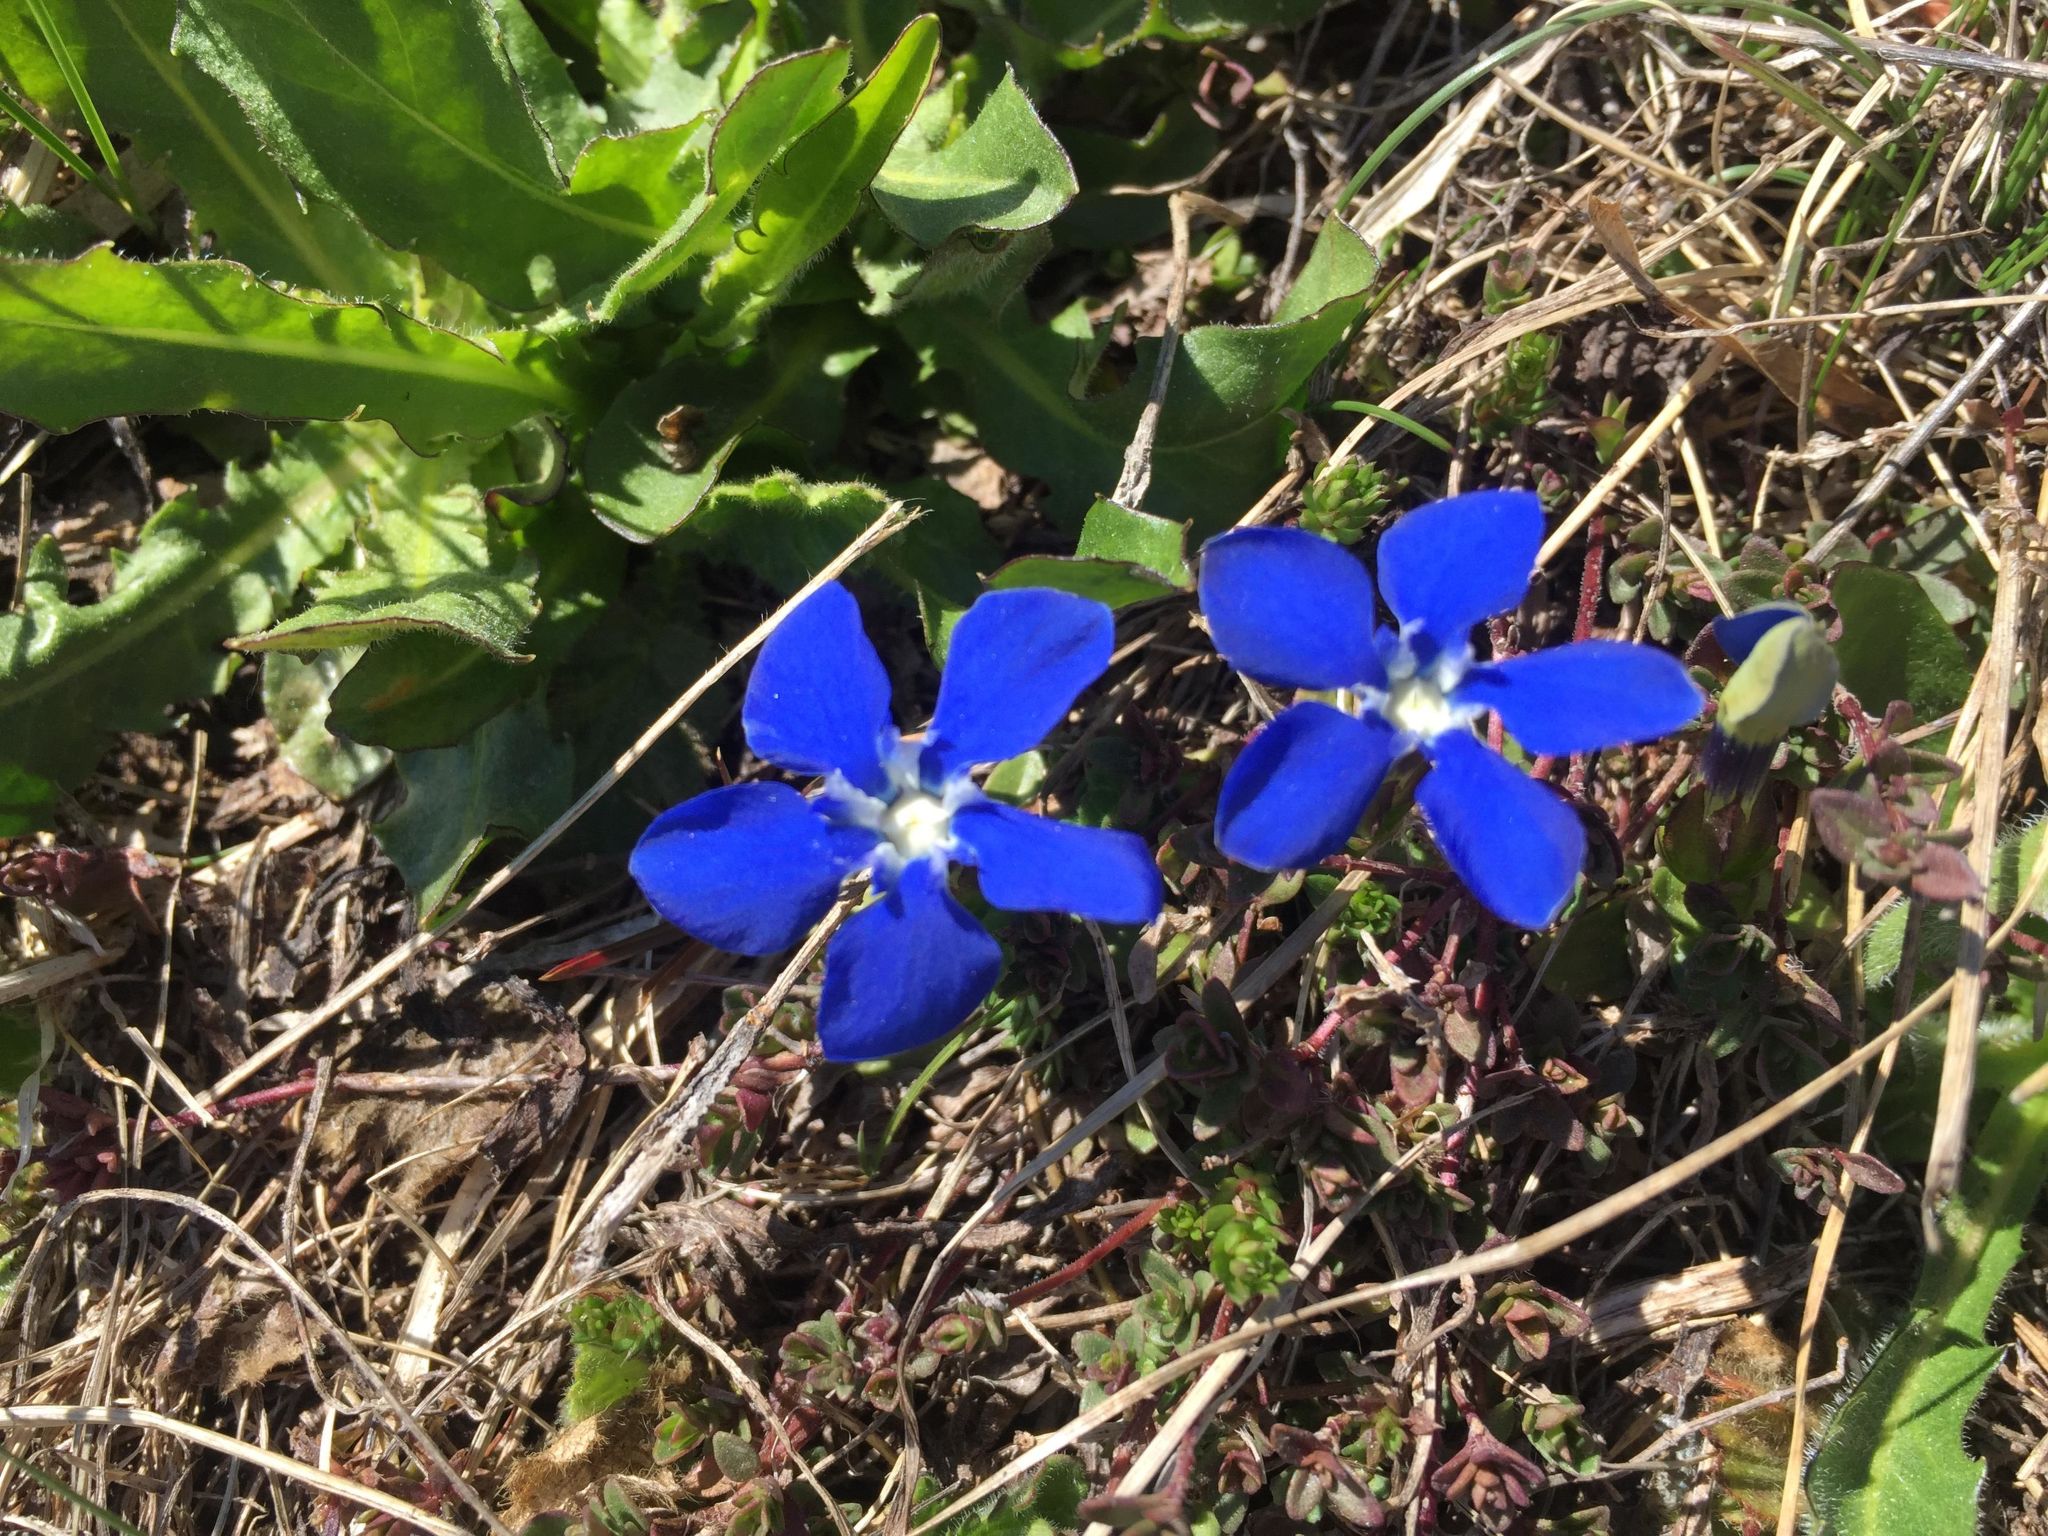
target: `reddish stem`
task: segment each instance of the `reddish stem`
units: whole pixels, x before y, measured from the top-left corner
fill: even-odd
[[[1304,1061],[1313,1060],[1321,1056],[1328,1048],[1342,1026],[1352,1015],[1352,1011],[1343,1005],[1328,1010],[1322,1022],[1296,1049],[1296,1055]]]
[[[1178,1202],[1178,1193],[1169,1193],[1148,1205],[1079,1257],[1044,1279],[1013,1292],[1005,1300],[1006,1307],[1015,1308],[1050,1294],[1083,1275],[1142,1231],[1146,1230],[1166,1207]]]
[[[1459,887],[1453,884],[1440,893],[1415,924],[1410,927],[1397,943],[1386,951],[1389,964],[1400,966],[1420,942],[1423,937],[1456,902],[1461,894]]]
[[[1880,745],[1875,730],[1858,700],[1847,689],[1837,686],[1834,700],[1836,708],[1850,723],[1858,741],[1860,754],[1867,768],[1872,768]]]
[[[1590,636],[1603,584],[1604,563],[1606,554],[1604,516],[1597,514],[1589,522],[1587,547],[1583,567],[1573,635],[1574,642],[1584,641]],[[1581,754],[1573,756],[1566,781],[1566,793],[1574,799],[1583,796],[1589,761],[1588,755]]]
[[[1596,514],[1590,520],[1587,529],[1588,543],[1582,571],[1581,583],[1573,636],[1574,641],[1583,641],[1590,635],[1602,588],[1605,556],[1605,538],[1604,515]]]

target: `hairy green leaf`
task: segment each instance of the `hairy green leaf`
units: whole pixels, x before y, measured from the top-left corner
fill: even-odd
[[[927,253],[892,228],[889,242],[878,250],[863,243],[851,252],[854,269],[873,296],[862,308],[877,317],[892,315],[909,306],[973,297],[1000,305],[1020,293],[1027,278],[1054,248],[1052,238],[1044,227],[1014,234],[963,232],[952,236]]]
[[[714,131],[702,188],[685,206],[658,241],[626,267],[589,306],[589,317],[598,324],[612,321],[677,274],[692,259],[732,240],[731,214],[775,156],[839,104],[839,85],[845,73],[846,46],[836,44],[776,61],[754,76],[721,116]]]
[[[1079,1527],[1081,1504],[1092,1486],[1078,1462],[1060,1455],[1047,1460],[1022,1487],[1010,1488],[940,1526],[937,1536],[1055,1536]],[[933,1488],[931,1501],[919,1512],[925,1518],[945,1502]],[[920,1499],[927,1491],[920,1488]]]
[[[2038,1095],[2018,1105],[2001,1095],[1971,1143],[1970,1160],[1957,1195],[1942,1213],[1943,1246],[1927,1259],[1907,1318],[1836,1413],[1808,1473],[1808,1490],[1823,1530],[1834,1536],[1872,1533],[1974,1531],[1985,1466],[1964,1449],[1963,1425],[2003,1351],[1985,1342],[1984,1327],[2021,1250],[2024,1226],[2048,1173],[2048,1096]]]
[[[505,333],[488,346],[372,307],[311,302],[268,288],[239,266],[219,261],[136,263],[97,248],[76,261],[0,261],[0,322],[10,338],[7,365],[0,373],[0,409],[61,433],[107,416],[221,410],[263,417],[336,419],[365,415],[390,422],[410,443],[425,446],[452,435],[487,437],[536,412],[572,413],[580,405],[552,343],[523,333]]]
[[[1076,549],[1078,556],[1128,562],[1152,573],[1165,582],[1186,589],[1194,584],[1185,553],[1187,525],[1127,508],[1107,499],[1094,502],[1085,516]]]
[[[501,835],[535,837],[568,802],[573,792],[571,748],[552,736],[543,709],[536,701],[494,717],[460,745],[399,755],[394,767],[406,794],[395,812],[372,828],[386,854],[398,868],[412,894],[416,911],[424,921],[447,901],[470,862],[489,841]]]
[[[1874,718],[1894,699],[1911,703],[1917,719],[1931,720],[1962,703],[1974,671],[1967,651],[1912,574],[1854,561],[1837,567],[1829,587],[1841,620],[1841,635],[1835,646],[1842,683]]]
[[[542,132],[558,176],[574,165],[601,127],[601,116],[582,99],[571,79],[566,65],[549,45],[540,28],[521,0],[487,0],[515,75]]]
[[[166,709],[179,699],[216,691],[236,662],[219,645],[235,632],[264,626],[289,598],[307,569],[341,549],[365,483],[389,468],[388,450],[356,431],[311,428],[277,451],[270,463],[257,471],[229,470],[225,503],[206,507],[195,494],[180,497],[150,520],[107,597],[86,607],[69,604],[64,560],[54,540],[45,539],[29,554],[22,612],[0,615],[0,750],[13,771],[0,811],[0,835],[42,824],[50,786],[67,786],[86,774],[116,731],[163,729]]]
[[[462,639],[430,633],[409,634],[375,647],[354,664],[332,695],[333,728],[353,740],[405,751],[452,745],[484,721],[545,684],[548,671],[563,658],[618,591],[627,548],[579,508],[552,507],[516,537],[540,568],[534,591],[541,611],[525,641],[535,658],[531,665],[514,664]]]
[[[2001,831],[1991,858],[1985,903],[1994,916],[2001,919],[2010,914],[2022,891],[2026,889],[2048,831],[2048,819],[2038,817]],[[1865,985],[1874,989],[1892,984],[1901,961],[1909,905],[1901,900],[1878,916],[1861,950]],[[1954,912],[1931,906],[1922,913],[1918,965],[1921,976],[1944,974],[1954,968],[1960,930]],[[2033,911],[2048,917],[2048,885],[2036,893]]]
[[[444,0],[441,4],[392,6],[371,0],[182,0],[175,44],[239,100],[274,157],[309,192],[349,209],[380,237],[403,249],[418,249],[504,306],[524,309],[589,286],[630,262],[669,225],[687,194],[666,172],[627,184],[601,179],[602,196],[586,185],[583,163],[565,187],[549,139],[530,108],[488,0]],[[614,154],[597,140],[586,153]]]
[[[756,191],[749,233],[713,264],[703,287],[704,308],[694,327],[714,345],[746,338],[799,272],[844,230],[922,96],[935,59],[939,35],[937,19],[927,14],[912,23],[858,91],[792,145],[774,174]]]
[[[161,158],[191,205],[193,228],[211,238],[213,253],[243,262],[265,278],[323,289],[338,297],[394,297],[404,293],[408,264],[376,242],[342,209],[317,200],[302,203],[286,175],[268,157],[237,103],[218,83],[170,51],[177,0],[45,0],[67,39],[87,87],[112,127],[134,138],[145,155]]]
[[[48,205],[36,204],[24,208],[0,211],[0,257],[51,260],[71,260],[80,256],[101,240],[98,231],[88,224]]]
[[[1007,72],[971,122],[952,142],[937,146],[915,126],[898,140],[872,185],[877,203],[895,224],[923,246],[933,249],[957,232],[967,229],[1014,232],[1045,225],[1065,208],[1077,190],[1073,169],[1060,145],[1040,119],[1011,72]]]
[[[1259,326],[1210,325],[1189,331],[1172,372],[1153,454],[1152,505],[1176,519],[1190,519],[1198,532],[1215,529],[1242,512],[1270,483],[1281,464],[1291,426],[1281,412],[1363,310],[1376,264],[1365,244],[1339,221],[1329,221],[1273,323]],[[953,305],[907,310],[896,323],[941,366],[958,374],[968,386],[972,417],[991,454],[1008,468],[1045,479],[1053,489],[1047,505],[1054,515],[1071,521],[1115,484],[1154,372],[1157,342],[1140,344],[1130,378],[1109,393],[1078,399],[1069,382],[1085,349],[1059,321],[1040,327],[1019,313],[994,317]]]
[[[262,632],[232,641],[237,650],[311,652],[368,645],[412,634],[427,633],[473,645],[509,662],[532,659],[518,645],[540,606],[533,589],[538,569],[529,553],[519,549],[487,513],[476,490],[467,487],[379,509],[361,533],[361,563],[320,580],[310,606]]]
[[[281,651],[265,658],[263,669],[263,707],[277,734],[279,755],[297,773],[333,800],[344,800],[378,776],[389,765],[390,752],[341,738],[328,729],[332,692],[355,657],[344,650],[302,657]]]

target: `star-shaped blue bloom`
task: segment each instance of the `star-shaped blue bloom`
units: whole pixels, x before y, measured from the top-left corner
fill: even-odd
[[[1216,647],[1241,673],[1272,686],[1336,692],[1338,704],[1299,701],[1254,736],[1228,773],[1219,801],[1216,842],[1229,857],[1263,871],[1312,866],[1345,846],[1390,766],[1411,750],[1423,752],[1431,765],[1415,793],[1441,851],[1471,892],[1501,919],[1526,927],[1546,926],[1565,904],[1584,861],[1584,829],[1566,801],[1504,760],[1474,734],[1473,724],[1489,709],[1530,753],[1545,755],[1584,753],[1661,737],[1693,720],[1704,700],[1678,659],[1648,646],[1591,640],[1496,662],[1476,661],[1469,636],[1479,622],[1517,607],[1526,591],[1543,534],[1540,503],[1527,492],[1483,491],[1431,503],[1397,520],[1377,544],[1379,588],[1400,627],[1377,628],[1374,580],[1342,547],[1300,530],[1254,528],[1225,533],[1204,546],[1200,579],[1201,605]]]
[[[828,945],[817,1035],[828,1059],[852,1062],[890,1056],[929,1044],[958,1027],[993,988],[1002,964],[1000,946],[947,889],[951,863],[974,865],[986,901],[1005,910],[1062,912],[1109,923],[1149,923],[1161,910],[1161,881],[1144,841],[1129,833],[1046,820],[986,797],[969,776],[972,768],[1026,752],[1064,719],[1074,700],[1107,666],[1113,647],[1113,615],[1101,603],[1046,588],[986,593],[966,611],[953,631],[933,721],[921,740],[901,737],[889,714],[889,681],[849,592],[834,582],[797,608],[764,644],[747,689],[742,721],[752,750],[783,769],[824,778],[823,790],[808,798],[784,783],[745,783],[706,792],[667,810],[651,824],[631,855],[630,872],[657,912],[675,925],[730,952],[764,956],[792,947],[826,914],[848,876],[865,870],[876,898],[847,919]]]

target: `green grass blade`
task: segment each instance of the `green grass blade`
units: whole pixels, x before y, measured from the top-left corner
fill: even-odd
[[[1448,439],[1410,417],[1382,405],[1362,401],[1339,400],[1331,402],[1333,409],[1357,412],[1402,429],[1426,444],[1442,452],[1453,453],[1455,449]]]
[[[111,1527],[122,1536],[146,1536],[142,1530],[55,1477],[5,1449],[0,1447],[0,1461],[35,1482],[61,1501]]]
[[[146,227],[142,212],[121,168],[111,137],[81,74],[69,43],[47,7],[46,0],[26,0],[30,12],[45,40],[107,169],[107,173],[117,190],[115,199],[137,224]]]
[[[120,191],[76,154],[64,140],[31,110],[15,100],[10,92],[0,88],[0,110],[26,130],[49,150],[69,169],[83,181],[99,190],[112,201],[125,207]]]

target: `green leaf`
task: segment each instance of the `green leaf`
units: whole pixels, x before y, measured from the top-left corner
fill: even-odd
[[[1175,594],[1181,589],[1133,563],[1103,559],[1032,555],[1010,561],[990,576],[987,585],[992,590],[1038,587],[1053,588],[1086,597],[1117,609]]]
[[[361,534],[361,563],[320,580],[311,606],[262,632],[235,639],[234,648],[254,652],[285,650],[306,653],[374,644],[411,634],[427,633],[476,646],[507,662],[532,659],[518,645],[541,605],[533,590],[538,568],[529,553],[519,549],[488,514],[475,488],[464,488],[380,509]]]
[[[846,47],[841,43],[776,61],[755,74],[718,121],[707,158],[704,187],[685,206],[658,241],[626,267],[588,308],[595,323],[612,321],[677,274],[689,261],[719,244],[730,245],[733,234],[728,219],[774,157],[839,104],[839,84],[845,73]],[[625,0],[640,15],[638,0]]]
[[[1079,1528],[1081,1502],[1089,1495],[1091,1484],[1078,1462],[1064,1455],[1048,1459],[1022,1487],[1006,1490],[941,1526],[936,1536],[1053,1536]],[[937,1493],[918,1513],[924,1519],[947,1501]]]
[[[691,548],[745,565],[778,591],[793,591],[884,513],[893,500],[885,491],[860,483],[808,483],[786,474],[717,486],[685,534]],[[918,524],[871,556],[876,569],[909,591],[923,589],[958,595],[973,571],[986,562],[994,547],[970,502],[933,497]]]
[[[302,202],[284,172],[268,157],[237,103],[217,82],[170,52],[177,0],[45,0],[66,37],[87,87],[112,127],[132,137],[146,157],[161,157],[191,205],[193,229],[209,235],[214,254],[243,262],[268,279],[320,288],[339,297],[399,297],[405,292],[408,262],[381,246],[348,214],[326,202]]]
[[[1919,720],[1932,720],[1961,703],[1971,684],[1973,668],[1967,651],[1913,575],[1859,562],[1836,568],[1830,590],[1841,621],[1841,635],[1835,646],[1843,684],[1874,719],[1893,700],[1907,700]]]
[[[410,442],[424,447],[450,435],[489,436],[536,412],[573,413],[579,398],[562,374],[554,344],[522,333],[505,333],[486,345],[370,307],[309,302],[264,286],[244,268],[220,260],[137,264],[100,248],[75,261],[0,261],[0,324],[10,337],[7,367],[0,371],[0,409],[61,433],[107,416],[225,410],[263,417],[341,419],[361,414],[390,422]]]
[[[929,253],[920,252],[905,236],[891,232],[891,248],[873,249],[863,243],[851,252],[853,267],[873,296],[862,308],[871,315],[886,317],[914,304],[938,303],[975,296],[996,308],[1022,290],[1025,280],[1053,249],[1052,236],[1041,227],[1012,235],[965,232],[953,235]]]
[[[1191,588],[1194,582],[1185,554],[1187,525],[1124,507],[1103,498],[1094,503],[1085,515],[1076,550],[1078,556],[1125,562],[1149,571],[1176,587]]]
[[[334,801],[343,801],[377,777],[390,763],[388,751],[342,739],[328,729],[331,695],[353,659],[346,651],[320,653],[304,658],[281,652],[266,657],[263,669],[263,707],[277,734],[279,755],[294,771]]]
[[[1250,30],[1283,29],[1303,25],[1320,7],[1321,0],[1035,0],[1020,8],[1032,33],[1058,45],[1060,61],[1070,68],[1089,68],[1147,40],[1210,41],[1239,36]]]
[[[1098,252],[1147,242],[1166,232],[1170,223],[1166,199],[1145,189],[1194,178],[1216,155],[1222,138],[1182,100],[1161,111],[1141,137],[1133,139],[1095,129],[1062,127],[1062,142],[1074,166],[1082,190],[1057,225],[1062,243]]]
[[[0,7],[0,82],[44,109],[61,127],[76,119],[76,105],[40,28],[26,6]]]
[[[1961,1188],[1942,1214],[1943,1247],[1927,1259],[1905,1325],[1892,1337],[1836,1414],[1808,1473],[1808,1492],[1829,1536],[1917,1531],[1975,1530],[1985,1465],[1965,1451],[1962,1432],[1972,1408],[2003,1352],[1984,1340],[1984,1327],[2021,1252],[2024,1226],[2048,1173],[2048,1096],[2038,1095],[2017,1106],[2001,1094],[1974,1139]]]
[[[351,740],[406,751],[453,745],[487,719],[544,685],[549,669],[563,659],[620,588],[627,548],[579,508],[553,507],[517,536],[540,567],[534,593],[542,609],[526,641],[536,660],[530,665],[512,664],[465,640],[434,634],[410,634],[374,648],[357,661],[333,693],[333,727]]]
[[[2029,880],[2048,828],[2048,819],[2038,818],[2003,829],[1995,844],[1987,884],[1986,902],[1990,911],[2001,920],[2009,915]],[[1879,915],[1861,949],[1865,986],[1874,989],[1892,984],[1901,961],[1909,905],[1901,900]],[[1942,974],[1954,968],[1960,931],[1955,913],[1930,905],[1922,912],[1919,969],[1922,975]],[[2048,916],[2048,886],[2036,894],[2034,912]]]
[[[388,468],[388,449],[348,428],[305,431],[258,471],[229,469],[224,504],[208,508],[193,494],[170,503],[145,525],[135,550],[120,564],[111,594],[88,607],[70,604],[64,559],[54,540],[44,539],[29,555],[22,612],[0,615],[0,749],[13,772],[0,812],[0,833],[39,825],[48,803],[36,799],[35,779],[66,787],[88,772],[116,731],[159,731],[173,702],[218,690],[236,663],[219,646],[230,634],[264,626],[289,598],[307,569],[341,549],[363,484]]]
[[[877,203],[895,224],[923,246],[933,249],[959,230],[1020,231],[1046,224],[1064,209],[1077,190],[1073,169],[1060,145],[1040,119],[1012,73],[1007,72],[968,127],[948,145],[936,146],[914,129],[899,139],[872,184]]]
[[[636,562],[622,591],[604,607],[603,622],[591,625],[551,676],[545,697],[550,720],[574,746],[576,783],[589,783],[613,764],[667,702],[688,688],[718,659],[721,648],[705,630],[707,605],[699,574],[703,563],[672,545]],[[733,689],[722,684],[714,687],[688,720],[661,736],[616,788],[580,819],[558,846],[563,854],[593,853],[611,859],[623,857],[646,827],[648,809],[673,805],[706,787],[705,760],[691,724],[729,719]]]
[[[0,1009],[0,1098],[13,1101],[26,1083],[40,1071],[46,1058],[46,1032],[41,1026],[32,1007]]]
[[[1845,1400],[1809,1473],[1809,1492],[1830,1536],[1909,1531],[1974,1531],[1977,1501],[1984,1474],[1983,1465],[1963,1452],[1962,1424],[2003,1353],[2001,1348],[1943,1334],[1932,1317],[1918,1315],[1888,1341],[1855,1391]]]
[[[1025,804],[1037,795],[1049,774],[1050,764],[1044,752],[1034,749],[1001,762],[987,775],[982,787],[985,794],[1018,805]]]
[[[1364,309],[1376,262],[1364,243],[1339,221],[1328,222],[1274,324],[1242,327],[1211,325],[1189,331],[1172,373],[1153,455],[1152,504],[1206,532],[1235,518],[1268,487],[1282,463],[1291,426],[1281,412]],[[1008,468],[1044,479],[1053,487],[1048,510],[1068,522],[1116,483],[1154,371],[1157,342],[1141,343],[1128,381],[1106,394],[1078,399],[1069,387],[1076,360],[1088,347],[1054,326],[1037,326],[1019,312],[993,317],[955,305],[909,310],[896,322],[939,366],[957,373],[968,386],[972,418],[991,455]]]
[[[394,768],[406,794],[395,812],[372,828],[382,848],[404,877],[422,922],[446,903],[469,864],[486,844],[498,836],[536,837],[567,804],[573,793],[571,749],[553,738],[538,702],[496,716],[458,746],[399,755]]]
[[[619,535],[647,543],[674,532],[698,512],[731,456],[748,436],[764,428],[801,432],[802,441],[828,446],[839,428],[846,374],[871,352],[873,343],[829,310],[795,328],[779,329],[746,354],[679,361],[625,388],[592,432],[585,456],[584,485],[599,516]]]
[[[861,88],[802,137],[786,152],[776,176],[765,181],[755,194],[750,235],[719,258],[706,276],[703,291],[704,309],[692,328],[715,345],[743,340],[811,260],[843,232],[923,94],[936,56],[940,30],[936,18],[925,14],[907,28]]]
[[[665,177],[596,198],[562,182],[550,141],[528,105],[501,32],[485,0],[395,6],[372,0],[182,0],[175,45],[238,99],[273,156],[306,191],[348,209],[381,238],[403,249],[417,249],[506,307],[525,308],[585,288],[624,266],[661,235],[684,201],[684,188]]]
[[[601,127],[601,119],[576,90],[564,61],[555,53],[521,0],[486,0],[501,34],[506,53],[527,102],[542,130],[557,174],[574,164]]]
[[[744,78],[750,58],[759,51],[758,18],[754,7],[746,3],[676,5],[652,10],[641,0],[604,0],[598,11],[597,46],[600,68],[612,88],[606,98],[606,118],[615,129],[625,130],[672,125],[717,109],[728,94],[728,84]]]
[[[0,208],[0,257],[57,260],[75,259],[100,242],[101,237],[94,227],[50,205],[34,204],[26,208]]]

